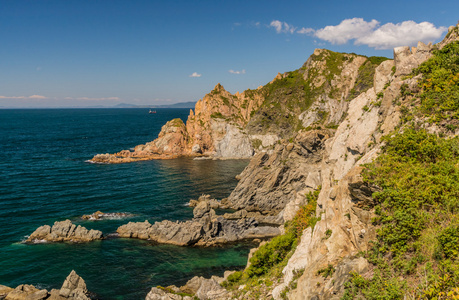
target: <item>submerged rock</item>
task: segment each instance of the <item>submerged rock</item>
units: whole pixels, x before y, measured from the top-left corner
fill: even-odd
[[[84,220],[93,220],[112,219],[117,219],[129,217],[133,216],[132,214],[126,213],[117,212],[113,213],[106,213],[99,211],[97,211],[92,214],[88,215],[83,215],[81,218]]]
[[[45,225],[38,228],[34,231],[26,241],[28,243],[55,242],[87,242],[95,240],[102,239],[103,235],[101,231],[93,229],[89,230],[82,226],[73,224],[70,220],[66,220],[59,222],[55,222],[53,226]]]

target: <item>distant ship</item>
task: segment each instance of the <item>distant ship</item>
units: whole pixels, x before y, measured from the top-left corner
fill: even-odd
[[[152,111],[150,108],[149,113],[150,114],[156,114],[156,111]]]

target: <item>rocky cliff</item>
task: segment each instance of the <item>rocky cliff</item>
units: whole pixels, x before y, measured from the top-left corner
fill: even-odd
[[[443,41],[435,45],[418,43],[417,47],[399,47],[394,49],[394,59],[368,58],[351,54],[341,54],[318,49],[299,70],[279,75],[270,83],[256,90],[243,92],[248,97],[261,97],[260,106],[245,121],[245,131],[252,140],[255,135],[275,137],[272,147],[260,141],[254,144],[259,151],[239,177],[240,181],[226,203],[241,212],[275,216],[287,222],[280,228],[285,234],[251,252],[252,257],[246,270],[227,276],[221,284],[226,287],[226,291],[214,284],[218,278],[204,280],[196,277],[188,283],[200,282],[190,293],[201,299],[387,299],[444,297],[451,300],[459,296],[457,264],[459,229],[457,222],[458,198],[453,190],[449,196],[442,196],[453,184],[458,165],[452,167],[446,160],[457,161],[457,139],[451,138],[459,134],[457,119],[459,104],[459,28],[452,26]],[[432,176],[431,185],[412,194],[403,195],[402,185],[395,189],[382,178],[377,182],[377,170],[395,178],[395,183],[408,169],[394,170],[398,163],[413,164],[421,160],[419,168],[402,181],[413,181],[414,188],[423,184],[424,177]],[[147,299],[182,299],[179,295],[188,289],[184,287],[167,290],[152,289]],[[391,155],[385,154],[390,143],[398,145]],[[424,205],[414,206],[423,197],[431,197]],[[433,163],[432,173],[421,173]],[[396,202],[404,197],[408,200],[404,205]],[[316,198],[312,197],[310,191],[319,191]],[[437,146],[441,143],[453,143],[453,146]],[[442,167],[448,169],[441,180]],[[424,224],[431,214],[432,224]],[[395,205],[402,207],[393,214]],[[397,154],[401,161],[394,161]],[[196,294],[202,288],[205,293]]]
[[[435,45],[418,43],[417,47],[399,47],[394,49],[394,60],[339,53],[318,48],[300,69],[277,76],[265,86],[233,95],[218,84],[214,90],[197,103],[185,124],[179,120],[167,123],[156,141],[137,147],[135,151],[108,155],[100,162],[118,162],[185,155],[203,155],[217,157],[247,157],[255,153],[248,166],[239,176],[240,182],[223,204],[236,210],[234,214],[216,215],[209,202],[198,203],[191,223],[133,224],[119,229],[120,234],[183,245],[212,243],[218,240],[234,241],[238,231],[250,233],[268,222],[270,228],[283,223],[278,230],[283,234],[255,250],[246,270],[229,275],[222,284],[227,290],[221,289],[216,278],[205,280],[193,279],[200,284],[191,291],[195,295],[202,288],[200,299],[283,299],[340,299],[365,298],[371,294],[400,299],[407,294],[428,297],[445,293],[452,297],[459,295],[457,264],[458,247],[450,245],[450,240],[459,240],[457,218],[458,202],[439,203],[443,190],[454,184],[449,181],[433,193],[434,197],[418,207],[409,206],[419,201],[418,194],[430,194],[430,187],[410,195],[399,210],[394,210],[394,201],[404,197],[398,188],[382,184],[376,173],[367,174],[369,163],[375,171],[384,163],[378,159],[386,149],[391,137],[395,138],[407,132],[426,132],[427,141],[416,137],[402,150],[394,150],[402,161],[414,162],[410,156],[419,143],[424,144],[421,154],[426,157],[416,174],[411,174],[405,180],[422,184],[422,172],[443,150],[431,141],[444,137],[453,137],[459,134],[459,45],[459,31],[457,26],[451,28],[443,41]],[[147,299],[181,299],[178,294],[188,289],[174,287],[170,290],[152,289]],[[421,253],[415,251],[421,247],[420,242],[405,242],[426,228],[427,232],[424,242],[436,245]],[[420,279],[409,275],[420,271],[419,266],[424,266],[425,283],[418,291],[404,290],[407,286],[415,290]],[[429,213],[438,228],[422,226],[406,230],[419,219],[426,220]],[[455,178],[457,162],[453,160],[445,178]],[[434,166],[432,184],[440,181],[441,166]],[[442,157],[457,157],[457,144]],[[396,170],[386,166],[387,177]],[[450,210],[434,211],[443,205]],[[398,242],[399,230],[405,236]],[[193,232],[185,232],[185,228],[196,228]],[[415,213],[425,209],[420,218]]]

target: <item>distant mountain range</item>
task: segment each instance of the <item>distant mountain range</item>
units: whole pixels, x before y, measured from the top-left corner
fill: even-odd
[[[196,102],[181,102],[179,103],[163,105],[136,105],[132,104],[122,103],[119,104],[114,106],[114,108],[189,108],[191,109],[195,107]]]

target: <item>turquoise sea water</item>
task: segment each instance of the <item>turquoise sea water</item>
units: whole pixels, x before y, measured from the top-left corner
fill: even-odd
[[[189,109],[157,109],[158,114],[149,115],[145,109],[51,109],[47,110],[0,110],[0,284],[15,287],[21,283],[32,284],[46,289],[59,288],[72,269],[84,278],[90,291],[95,292],[100,299],[143,299],[151,287],[158,285],[183,284],[194,275],[208,276],[212,274],[222,275],[224,270],[245,266],[249,248],[254,245],[242,244],[216,248],[201,248],[160,245],[147,241],[109,237],[117,227],[130,221],[186,220],[192,218],[192,209],[185,205],[189,200],[205,193],[219,199],[227,197],[236,184],[235,175],[239,174],[248,163],[243,160],[213,161],[196,161],[189,159],[162,160],[113,165],[92,164],[85,162],[97,153],[111,153],[153,140],[157,137],[162,125],[172,118],[179,117],[185,120]],[[65,243],[28,245],[20,242],[38,227],[65,219],[69,219],[88,228],[102,230],[109,239],[83,244],[69,244]],[[97,211],[107,212],[127,212],[135,215],[131,218],[118,220],[82,221],[79,216]]]

